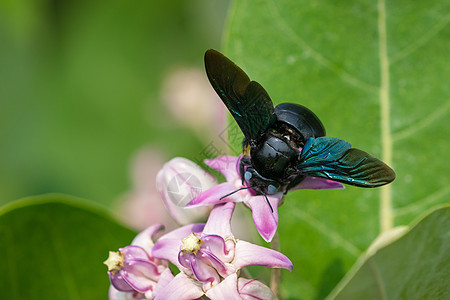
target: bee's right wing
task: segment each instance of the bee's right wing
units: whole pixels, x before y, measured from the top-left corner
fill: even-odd
[[[217,51],[212,49],[208,49],[205,54],[205,66],[207,75],[210,82],[216,92],[222,100],[236,121],[247,140],[255,141],[262,137],[268,128],[276,119],[273,104],[269,96],[262,86],[258,83],[250,80],[246,73],[229,59]]]
[[[380,160],[369,154],[359,149],[351,148],[351,144],[341,139],[330,137],[320,137],[316,138],[309,138],[301,152],[299,160],[300,161],[299,168],[300,172],[304,175],[324,178],[360,187],[378,187],[392,182],[395,178],[395,173],[390,167]]]

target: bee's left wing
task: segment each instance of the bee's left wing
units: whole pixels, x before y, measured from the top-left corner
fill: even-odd
[[[316,138],[310,138],[306,143],[300,154],[299,162],[299,171],[304,175],[324,178],[343,183],[361,187],[378,187],[392,182],[395,178],[395,173],[390,167],[380,160],[369,154],[359,149],[351,148],[351,144],[341,139],[330,137],[320,137]]]
[[[273,122],[275,122],[276,118],[272,101],[266,91],[259,83],[250,80],[246,73],[229,59],[219,52],[210,48],[205,54],[205,67],[208,78],[212,86],[234,118],[248,141],[256,141],[263,137],[266,131]]]

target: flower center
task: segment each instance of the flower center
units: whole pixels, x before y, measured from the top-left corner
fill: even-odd
[[[116,251],[109,251],[109,256],[107,260],[103,263],[108,266],[108,271],[110,271],[113,275],[119,271],[124,267],[124,253],[119,251],[115,252]]]
[[[204,242],[204,241],[198,238],[196,233],[192,232],[191,233],[187,238],[183,238],[182,240],[183,246],[182,244],[181,250],[183,254],[192,254],[196,255],[200,248]]]

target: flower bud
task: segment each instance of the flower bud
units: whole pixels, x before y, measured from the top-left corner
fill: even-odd
[[[190,202],[193,198],[217,184],[216,180],[212,175],[205,171],[199,166],[190,160],[183,158],[174,158],[165,164],[159,172],[157,176],[157,188],[169,213],[178,224],[183,225],[200,221],[205,220],[213,206],[198,207],[196,208],[186,208],[185,205]]]

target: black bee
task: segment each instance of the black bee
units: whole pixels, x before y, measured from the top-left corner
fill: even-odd
[[[274,108],[269,95],[259,83],[250,80],[246,73],[229,59],[217,51],[211,49],[205,52],[205,67],[209,81],[228,109],[244,134],[242,158],[240,164],[240,172],[243,184],[246,188],[250,188],[258,195],[270,195],[279,192],[285,193],[290,189],[298,184],[307,176],[319,177],[361,187],[377,187],[392,182],[395,178],[395,172],[386,164],[364,151],[354,148],[346,141],[331,137],[325,137],[325,129],[318,117],[309,109],[301,105],[290,103],[281,103]]]

